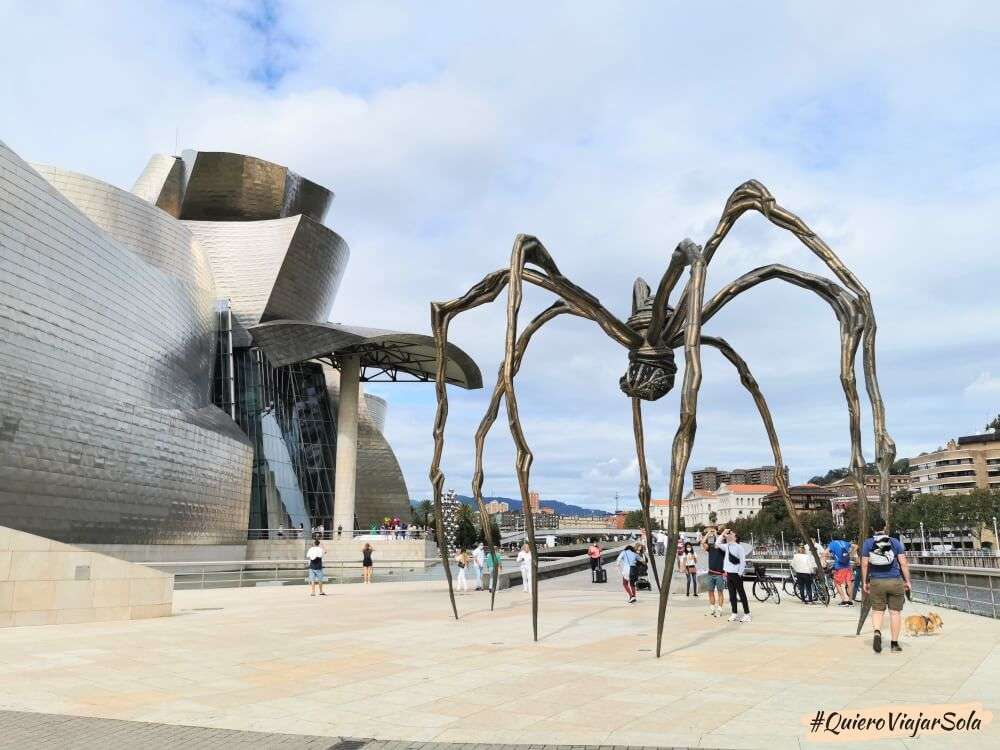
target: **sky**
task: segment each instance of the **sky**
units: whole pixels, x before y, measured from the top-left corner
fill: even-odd
[[[1000,302],[995,236],[1000,215],[1000,5],[985,3],[766,3],[571,2],[486,4],[427,2],[28,2],[1,0],[0,139],[29,161],[57,164],[129,189],[151,154],[193,149],[242,152],[277,162],[337,192],[327,223],[351,245],[351,260],[330,318],[339,322],[429,333],[429,301],[456,298],[488,273],[506,265],[517,233],[537,235],[566,274],[624,320],[630,313],[632,282],[639,275],[655,286],[680,239],[707,240],[732,189],[754,177],[823,237],[870,290],[878,322],[878,369],[891,433],[903,458],[978,431],[1000,410]],[[604,509],[636,506],[637,472],[629,402],[617,388],[628,354],[589,321],[563,317],[537,334],[517,380],[518,402],[534,460],[531,484],[543,497]],[[847,413],[838,378],[838,328],[828,307],[805,290],[771,281],[741,296],[708,324],[704,332],[724,337],[746,358],[770,404],[795,483],[849,462]],[[747,467],[771,463],[769,446],[754,407],[726,360],[707,350],[691,466]],[[480,364],[487,387],[477,392],[452,388],[444,459],[445,485],[467,495],[473,465],[472,436],[484,410],[504,351],[504,297],[455,320],[450,337]],[[399,458],[412,499],[427,498],[435,399],[429,384],[370,384],[368,390],[389,399],[387,435]],[[708,267],[707,295],[752,268],[777,262],[822,274],[826,270],[804,246],[754,213],[741,219]],[[653,497],[664,497],[679,401],[677,390],[644,408]],[[513,449],[503,413],[486,448],[486,494],[517,496]],[[524,321],[552,302],[550,294],[529,288],[522,311]],[[873,459],[870,410],[864,407],[865,458]]]

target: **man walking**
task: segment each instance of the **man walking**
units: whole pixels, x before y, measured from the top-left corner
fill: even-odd
[[[319,534],[314,535],[313,544],[306,553],[306,557],[309,562],[308,573],[308,579],[310,592],[310,596],[315,596],[315,589],[318,584],[319,596],[325,596],[323,589],[323,585],[325,581],[325,576],[323,568],[323,557],[325,553],[325,548],[321,541]]]
[[[909,569],[903,544],[897,539],[887,536],[887,522],[882,521],[874,527],[878,530],[872,536],[864,541],[861,552],[862,579],[864,591],[868,595],[872,609],[873,635],[873,650],[879,654],[882,649],[882,636],[881,631],[885,610],[889,609],[891,634],[890,651],[902,652],[898,641],[901,628],[901,613],[906,592],[911,588]]]
[[[702,537],[701,548],[707,552],[708,560],[708,574],[706,582],[710,606],[706,614],[716,617],[722,616],[724,601],[724,594],[727,585],[724,570],[725,552],[716,547],[717,533],[715,527],[708,527]]]
[[[853,606],[854,602],[849,593],[849,587],[852,581],[851,557],[850,553],[851,547],[850,543],[844,540],[834,539],[828,545],[824,558],[824,563],[833,565],[833,578],[836,590],[841,600],[838,606]]]

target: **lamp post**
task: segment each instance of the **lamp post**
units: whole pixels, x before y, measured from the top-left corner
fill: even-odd
[[[992,520],[994,529],[994,542],[991,551],[995,557],[998,553],[997,547],[1000,542],[1000,537],[997,532],[997,517],[993,516]]]
[[[922,521],[919,524],[920,528],[921,538],[921,553],[925,555],[927,552],[926,548],[926,544],[924,536],[924,525]]]
[[[816,529],[817,533],[817,545],[822,546],[822,545],[819,528]]]
[[[784,537],[783,530],[780,531],[781,538],[782,556],[784,557],[786,554]]]

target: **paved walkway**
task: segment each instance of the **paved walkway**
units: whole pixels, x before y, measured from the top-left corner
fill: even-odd
[[[304,586],[176,592],[174,617],[153,620],[8,629],[0,632],[0,709],[230,730],[300,735],[299,741],[356,737],[422,743],[798,748],[811,744],[800,719],[817,711],[888,705],[981,701],[995,712],[1000,706],[1000,622],[945,610],[942,635],[904,639],[904,654],[872,654],[869,639],[853,637],[856,609],[754,604],[752,624],[733,624],[705,616],[705,600],[674,596],[669,613],[664,658],[654,659],[655,598],[647,592],[638,605],[626,606],[619,586],[592,586],[586,573],[541,582],[540,643],[530,641],[529,598],[519,590],[498,593],[497,612],[488,612],[488,595],[472,592],[458,597],[462,620],[451,619],[443,586],[437,583],[346,585],[329,588],[329,596],[310,598]],[[881,740],[871,746],[883,748],[1000,747],[1000,733],[995,723],[982,735]]]

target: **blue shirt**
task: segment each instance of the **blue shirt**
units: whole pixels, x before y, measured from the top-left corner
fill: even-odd
[[[899,563],[899,556],[905,553],[905,546],[897,539],[890,536],[890,540],[895,557],[891,565],[888,569],[884,570],[875,569],[869,563],[869,572],[870,578],[877,579],[884,579],[901,577],[902,575]],[[874,546],[874,538],[872,537],[865,540],[862,546],[861,555],[862,558],[868,558]]]
[[[851,567],[850,556],[850,544],[842,540],[832,540],[829,544],[827,549],[833,561],[833,565],[834,569],[848,569]],[[843,561],[841,558],[843,553]]]

